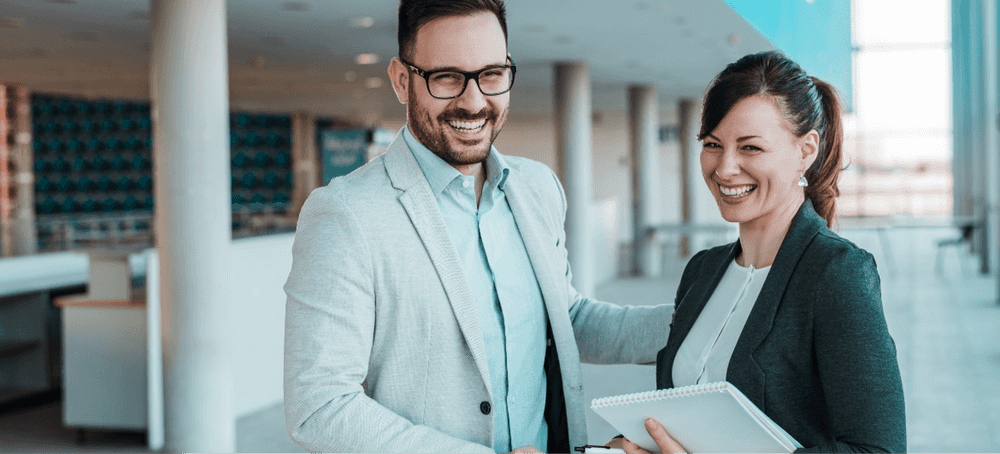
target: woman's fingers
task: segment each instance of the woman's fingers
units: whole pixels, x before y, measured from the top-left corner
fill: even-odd
[[[685,449],[671,437],[659,422],[652,418],[648,418],[645,422],[645,428],[657,445],[661,453],[686,453]]]
[[[621,449],[629,454],[649,454],[649,452],[640,447],[626,438],[622,438]]]

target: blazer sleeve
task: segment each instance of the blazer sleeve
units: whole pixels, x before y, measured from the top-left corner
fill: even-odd
[[[903,392],[894,342],[888,331],[882,307],[879,278],[874,260],[868,252],[853,247],[837,253],[830,261],[813,294],[818,296],[814,304],[814,344],[820,382],[827,400],[829,424],[835,439],[801,451],[822,452],[906,452],[906,431]]]
[[[568,252],[566,248],[565,217],[567,206],[565,195],[556,175],[549,170],[550,175],[558,192],[559,216],[557,224],[556,257],[564,271],[557,279],[563,279],[568,297],[569,315],[582,362],[598,364],[654,364],[658,351],[665,345],[669,332],[669,325],[673,310],[673,304],[663,304],[655,306],[627,306],[596,300],[580,294],[572,285],[572,272],[568,259]],[[669,301],[665,295],[664,301]]]
[[[305,203],[300,215],[293,247],[292,269],[284,288],[287,295],[285,333],[284,400],[287,433],[298,445],[312,452],[330,451],[345,452],[494,452],[491,448],[456,438],[426,426],[416,425],[379,404],[364,393],[363,383],[367,375],[374,336],[376,300],[371,249],[364,230],[345,202],[329,186],[314,191]]]

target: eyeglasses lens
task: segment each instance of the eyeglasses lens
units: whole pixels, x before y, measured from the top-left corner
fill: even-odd
[[[441,98],[455,97],[462,93],[467,83],[464,74],[455,72],[434,73],[428,80],[428,86],[432,95]],[[478,79],[479,89],[486,95],[497,95],[507,91],[511,88],[513,80],[511,68],[493,68],[480,73]]]

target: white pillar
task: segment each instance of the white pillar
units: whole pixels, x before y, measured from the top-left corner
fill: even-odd
[[[983,122],[984,140],[984,148],[978,151],[985,157],[984,173],[986,181],[984,199],[986,222],[985,229],[983,267],[996,275],[1000,269],[1000,160],[1000,130],[1000,108],[998,108],[998,50],[998,21],[997,0],[984,0],[982,14],[983,25],[981,38],[983,47],[984,71],[984,115],[979,121]]]
[[[697,116],[695,101],[691,99],[681,99],[678,103],[678,119],[679,155],[681,211],[681,223],[686,224],[695,222],[696,216],[695,189],[700,180],[700,164],[696,147],[696,139],[700,123]],[[692,251],[689,234],[686,229],[682,235],[679,247],[679,255],[683,258],[689,256]]]
[[[233,379],[229,361],[232,338],[226,328],[232,321],[227,307],[228,257],[231,235],[230,177],[226,0],[153,0],[151,87],[153,106],[156,245],[160,261],[166,450],[181,452],[235,452],[235,423],[233,403]]]
[[[583,295],[592,297],[594,289],[592,262],[592,239],[589,226],[592,191],[592,122],[591,89],[588,65],[584,62],[555,63],[554,70],[554,93],[556,148],[560,177],[565,190],[568,204],[565,227],[567,237],[566,244],[570,264],[573,274],[573,285]]]
[[[658,136],[659,118],[659,107],[656,90],[651,86],[629,86],[628,91],[628,114],[631,162],[632,190],[633,235],[632,275],[652,277],[659,275],[661,258],[653,234],[650,229],[656,218],[655,210],[658,205],[659,140]]]

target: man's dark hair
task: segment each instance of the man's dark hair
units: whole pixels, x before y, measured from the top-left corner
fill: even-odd
[[[431,21],[443,17],[467,15],[471,15],[482,12],[489,12],[496,16],[503,32],[506,44],[507,38],[507,30],[505,6],[502,0],[401,0],[398,12],[398,47],[399,57],[412,62],[416,35],[419,28]]]

